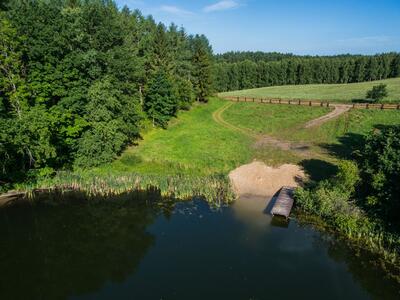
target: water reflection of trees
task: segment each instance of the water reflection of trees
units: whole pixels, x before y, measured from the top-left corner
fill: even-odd
[[[333,235],[325,233],[326,234],[317,235],[317,243],[319,243],[326,247],[329,257],[338,263],[345,263],[354,280],[360,284],[362,288],[368,292],[372,299],[400,299],[400,284],[393,279],[388,278],[388,274],[379,264],[377,258],[373,256],[365,250],[351,245],[346,241],[335,237]]]
[[[130,274],[134,273],[139,263],[154,242],[154,237],[147,232],[146,228],[154,221],[157,211],[154,205],[149,205],[138,199],[130,200],[132,196],[127,195],[96,205],[85,204],[32,207],[21,207],[11,208],[0,213],[0,268],[1,272],[0,283],[0,299],[65,299],[70,296],[88,293],[101,288],[107,281],[116,282],[121,282]]]

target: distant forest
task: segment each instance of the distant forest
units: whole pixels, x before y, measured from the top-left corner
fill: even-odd
[[[128,145],[138,138],[143,124],[165,127],[168,121],[180,109],[188,109],[194,101],[205,101],[211,92],[212,50],[206,37],[198,35],[188,35],[185,30],[174,25],[166,26],[127,8],[118,9],[112,0],[13,0],[0,2],[0,182],[4,184],[51,173],[57,169],[94,166],[111,161]]]
[[[296,56],[292,54],[269,53],[257,52],[229,52],[224,54],[216,55],[214,69],[214,89],[219,92],[280,85],[331,83],[350,83],[377,80],[396,77],[400,76],[400,53],[389,53],[370,56],[352,55],[324,56]]]

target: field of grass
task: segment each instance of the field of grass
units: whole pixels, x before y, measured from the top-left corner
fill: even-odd
[[[308,120],[316,118],[323,114],[328,112],[329,108],[269,104],[249,103],[240,102],[233,105],[224,113],[224,117],[228,122],[243,128],[247,128],[257,133],[270,135],[283,140],[298,142],[308,142],[316,144],[323,143],[336,143],[340,139],[348,134],[367,134],[375,125],[389,125],[400,124],[400,111],[394,110],[351,110],[347,113],[322,125],[310,128],[304,128],[304,125]]]
[[[255,159],[263,161],[269,165],[279,165],[285,163],[300,163],[312,177],[316,179],[329,175],[330,169],[337,158],[349,153],[354,145],[360,140],[361,135],[369,131],[376,125],[400,124],[400,111],[364,110],[353,110],[318,127],[305,129],[304,124],[309,121],[327,113],[329,108],[301,106],[230,102],[213,98],[206,104],[196,104],[190,111],[180,112],[178,117],[171,121],[167,129],[150,129],[138,144],[129,148],[117,159],[113,162],[91,170],[77,170],[73,173],[61,173],[56,178],[38,183],[34,188],[56,187],[67,188],[72,186],[93,194],[117,194],[137,188],[144,189],[149,186],[158,186],[164,195],[212,195],[208,197],[218,198],[218,194],[213,187],[217,187],[221,193],[226,193],[228,183],[226,177],[229,172],[239,166]],[[280,140],[307,144],[309,148],[308,155],[268,145],[255,145],[257,137],[268,135]],[[226,124],[217,121],[216,112],[219,112]]]
[[[253,89],[228,92],[218,94],[221,96],[243,96],[261,98],[272,98],[318,100],[340,102],[348,102],[364,100],[367,91],[371,89],[375,85],[382,83],[387,85],[388,95],[383,101],[388,102],[400,103],[400,78],[395,78],[378,81],[367,82],[347,84],[320,84],[298,85],[277,86]]]
[[[115,172],[137,172],[146,174],[169,175],[177,174],[198,175],[226,174],[231,170],[252,158],[248,148],[253,141],[250,137],[223,127],[215,122],[212,117],[212,113],[227,103],[217,99],[211,99],[208,104],[201,104],[197,105],[187,112],[181,112],[178,117],[172,121],[167,130],[161,129],[154,129],[144,135],[138,146],[134,146],[125,151],[119,159],[112,163],[97,169],[96,172],[107,172],[111,170]]]
[[[167,130],[163,129],[152,129],[145,134],[137,146],[130,147],[114,162],[92,170],[96,174],[129,174],[133,173],[160,176],[201,176],[226,175],[235,168],[254,159],[261,160],[270,165],[278,165],[284,163],[300,163],[304,158],[295,153],[270,146],[254,147],[255,138],[235,129],[225,127],[213,120],[213,113],[224,107],[228,102],[215,98],[211,98],[208,104],[197,104],[189,112],[181,112],[178,117],[172,121]],[[269,135],[281,140],[308,144],[311,150],[332,162],[332,157],[341,153],[334,152],[349,152],[364,134],[368,132],[376,125],[400,124],[400,111],[364,110],[353,110],[320,126],[306,129],[304,124],[329,112],[329,108],[251,103],[233,103],[222,114],[223,119],[236,127],[245,129],[260,135]]]
[[[225,105],[226,101],[213,98],[206,104],[197,105],[190,112],[182,112],[170,125],[167,130],[161,129],[155,129],[144,135],[138,146],[134,146],[125,151],[121,157],[114,162],[94,170],[98,173],[117,172],[135,172],[143,174],[170,175],[176,175],[183,174],[188,175],[203,176],[219,174],[227,175],[233,169],[256,158],[273,165],[289,162],[296,163],[301,159],[289,151],[285,151],[271,147],[252,147],[255,141],[253,137],[220,125],[212,117],[213,113]],[[233,124],[242,125],[246,128],[254,129],[260,133],[273,134],[281,131],[288,132],[294,132],[308,121],[328,113],[329,109],[316,107],[263,105],[250,103],[235,103],[223,113],[223,118]],[[255,128],[247,126],[251,123]]]

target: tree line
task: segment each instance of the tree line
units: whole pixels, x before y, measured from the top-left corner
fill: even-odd
[[[179,28],[173,24],[168,27],[155,21],[151,16],[143,16],[138,10],[132,11],[125,7],[120,10],[112,0],[15,0],[1,2],[0,11],[0,183],[4,184],[48,173],[63,168],[95,166],[112,160],[130,143],[139,137],[142,126],[149,119],[154,126],[166,126],[168,120],[176,114],[179,109],[188,109],[194,101],[205,101],[211,90],[211,75],[212,50],[206,37],[202,35],[188,35],[183,28]]]
[[[396,77],[400,76],[400,53],[389,53],[370,56],[352,55],[327,56],[323,57],[301,56],[295,56],[290,54],[286,54],[251,52],[230,52],[228,53],[216,56],[216,62],[214,66],[214,87],[216,91],[220,92],[280,85],[309,84],[332,83],[351,83],[384,79]]]

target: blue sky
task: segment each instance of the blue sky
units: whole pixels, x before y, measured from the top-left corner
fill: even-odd
[[[119,6],[127,5],[132,9],[139,8],[145,16],[150,14],[158,21],[168,24],[172,22],[178,25],[182,25],[189,33],[204,33],[209,39],[216,54],[232,50],[267,51],[289,52],[297,54],[326,55],[344,53],[372,54],[382,52],[395,51],[400,52],[400,0],[274,0],[201,0],[195,1],[173,0],[115,0]]]

